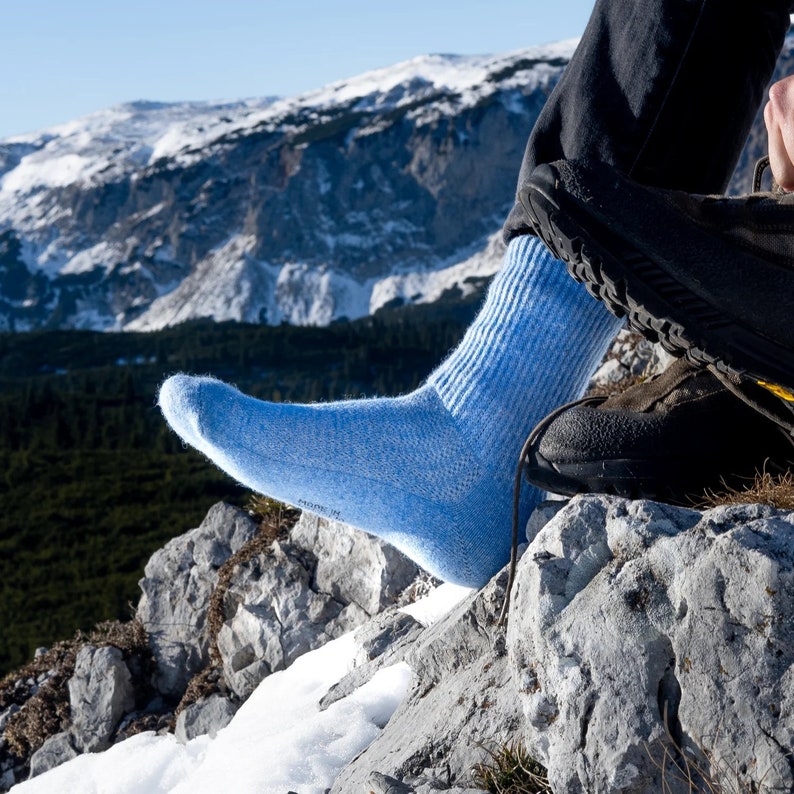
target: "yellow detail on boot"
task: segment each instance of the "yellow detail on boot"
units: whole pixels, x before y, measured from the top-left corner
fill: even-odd
[[[789,402],[794,402],[794,393],[785,388],[775,384],[760,380],[756,383],[763,387],[782,399]]]

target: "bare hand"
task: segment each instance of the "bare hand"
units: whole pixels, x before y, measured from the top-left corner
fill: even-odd
[[[786,190],[794,190],[794,74],[773,84],[769,90],[769,100],[764,109],[764,118],[768,134],[768,148],[772,173],[779,186]]]

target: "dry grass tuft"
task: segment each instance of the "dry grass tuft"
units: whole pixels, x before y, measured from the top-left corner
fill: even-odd
[[[669,736],[662,746],[662,757],[657,759],[647,747],[652,763],[662,772],[662,794],[683,789],[698,794],[756,794],[760,791],[765,790],[764,781],[770,772],[764,773],[758,781],[747,776],[748,768],[735,766],[724,760],[717,760],[712,753],[700,745],[697,749],[704,758],[699,760],[694,753],[682,751]],[[788,764],[789,753],[784,763]]]
[[[258,524],[263,534],[271,536],[271,542],[287,534],[299,519],[301,511],[297,508],[287,505],[269,497],[258,495],[251,495],[246,506],[248,512]]]
[[[86,635],[81,632],[77,633],[76,640],[82,644],[88,644],[100,647],[112,646],[121,650],[126,657],[137,654],[150,655],[150,651],[147,634],[142,622],[137,616],[131,620],[124,622],[116,620],[105,621],[97,624],[93,630]]]
[[[73,639],[59,642],[22,668],[7,675],[0,682],[0,712],[16,704],[20,709],[10,717],[3,734],[11,752],[20,759],[26,759],[41,746],[47,738],[67,728],[70,722],[70,706],[67,682],[73,675],[78,652],[86,643],[100,647],[111,646],[119,648],[127,658],[137,656],[146,664],[151,658],[147,635],[141,622],[137,618],[129,622],[107,621],[99,624],[88,635],[78,631]]]
[[[546,769],[529,755],[520,742],[513,742],[488,752],[488,760],[475,766],[472,772],[476,784],[491,794],[551,794],[552,790],[549,786]]]
[[[174,711],[171,729],[176,725],[176,719],[185,708],[220,691],[221,675],[221,667],[211,664],[191,679],[182,698]]]
[[[794,510],[794,473],[790,471],[776,476],[766,472],[757,474],[752,482],[742,489],[727,489],[723,492],[707,493],[703,503],[703,507],[713,507],[721,505],[762,504],[785,510]]]
[[[8,719],[3,736],[11,753],[21,759],[27,759],[34,752],[41,747],[46,739],[66,728],[70,721],[70,707],[67,683],[74,671],[76,652],[74,648],[59,649],[59,663],[57,669],[51,672],[46,680],[32,692],[30,687],[21,687],[27,695],[19,710]],[[17,687],[17,696],[22,694]]]
[[[217,583],[210,600],[207,617],[210,651],[210,666],[215,667],[221,666],[221,659],[217,644],[217,637],[224,621],[223,601],[236,568],[261,554],[267,553],[274,541],[285,539],[302,512],[268,497],[254,495],[249,500],[247,507],[249,513],[258,523],[259,533],[244,545],[219,568]]]
[[[648,379],[646,375],[627,375],[617,381],[610,381],[596,385],[586,391],[586,397],[603,397],[608,398],[618,394],[621,394],[634,386],[644,382]]]

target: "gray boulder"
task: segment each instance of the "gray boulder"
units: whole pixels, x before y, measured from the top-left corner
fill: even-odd
[[[393,607],[372,618],[359,629],[354,638],[358,649],[356,664],[350,672],[346,675],[325,694],[319,703],[322,710],[338,700],[345,697],[372,679],[379,670],[405,660],[406,656],[425,628],[412,617]]]
[[[419,576],[419,568],[413,562],[387,543],[347,525],[304,512],[291,533],[291,542],[311,552],[317,559],[313,585],[320,592],[327,593],[344,604],[355,604],[372,616],[397,601],[399,595]]]
[[[311,587],[311,561],[291,544],[275,541],[267,553],[258,555],[240,567],[224,597],[224,614],[230,616],[218,633],[218,648],[223,661],[224,677],[231,690],[242,699],[247,698],[264,677],[289,665],[300,655],[325,643],[331,638],[326,631],[326,625],[340,614],[343,605],[327,594],[314,592]]]
[[[689,791],[689,778],[698,785],[717,782],[727,790],[794,791],[794,623],[794,514],[759,506],[718,508],[703,513],[647,502],[595,496],[574,499],[536,537],[520,562],[510,616],[508,650],[523,713],[522,734],[532,753],[547,765],[554,792],[608,792]]]
[[[207,614],[211,596],[217,584],[218,570],[225,561],[256,535],[258,528],[249,515],[238,508],[221,503],[213,506],[200,526],[172,540],[162,549],[155,553],[146,565],[144,577],[139,583],[143,593],[136,612],[146,629],[157,665],[154,683],[162,694],[180,697],[192,677],[206,666],[209,660],[209,639],[207,627]]]
[[[270,549],[251,558],[236,569],[224,597],[224,623],[218,634],[218,649],[223,662],[224,678],[230,689],[241,699],[247,698],[264,677],[288,666],[299,656],[361,625],[386,605],[394,602],[420,573],[416,565],[382,541],[341,523],[304,513],[285,541],[274,541]]]
[[[180,713],[176,721],[175,738],[183,744],[199,736],[207,735],[211,738],[215,738],[217,732],[230,723],[239,706],[220,694],[214,694],[187,707]]]
[[[411,690],[378,738],[339,775],[331,791],[339,794],[371,790],[419,792],[470,789],[473,785],[472,768],[487,757],[487,751],[503,743],[505,738],[516,735],[520,731],[521,711],[506,653],[504,630],[495,624],[503,601],[506,577],[504,571],[479,592],[469,597],[438,623],[415,635],[410,624],[397,627],[393,634],[398,644],[404,632],[414,640],[405,657],[415,674]],[[365,632],[368,647],[384,652],[382,631]],[[372,770],[378,770],[377,780],[372,778]]]
[[[361,625],[400,596],[419,574],[417,566],[387,544],[341,523],[304,513],[286,540],[275,540],[269,549],[247,556],[234,568],[223,595],[222,622],[216,640],[226,684],[235,695],[245,700],[264,677],[291,664],[298,656]],[[192,677],[208,665],[211,639],[207,623],[210,601],[218,585],[218,570],[259,533],[256,524],[245,512],[221,503],[212,507],[201,526],[173,540],[154,555],[146,566],[138,615],[148,633],[158,667],[153,681],[162,694],[180,697]]]
[[[75,747],[74,736],[69,732],[61,732],[48,738],[38,750],[31,756],[29,777],[33,778],[78,756],[81,752]]]
[[[113,647],[98,648],[86,644],[77,654],[74,673],[68,683],[71,712],[72,731],[77,748],[85,752],[93,752],[106,749],[115,730],[123,715],[134,707],[135,700],[131,677],[120,650]]]

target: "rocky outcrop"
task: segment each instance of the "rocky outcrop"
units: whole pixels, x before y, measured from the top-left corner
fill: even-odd
[[[504,573],[415,641],[407,657],[416,674],[413,689],[378,739],[338,777],[334,792],[363,790],[373,769],[406,792],[440,791],[472,785],[470,771],[495,745],[519,741],[545,766],[555,794],[708,790],[788,792],[794,788],[794,624],[794,514],[760,506],[722,507],[702,512],[647,502],[595,496],[572,499],[536,535],[520,560],[506,634],[496,623],[503,596]]]
[[[210,599],[217,583],[218,569],[235,553],[256,536],[258,526],[246,513],[220,502],[212,508],[200,526],[172,540],[149,560],[140,584],[143,594],[138,606],[137,614],[147,633],[157,664],[155,684],[163,694],[180,697],[192,677],[209,664],[209,632],[207,621]]]
[[[31,756],[30,763],[29,777],[33,778],[80,755],[80,751],[75,747],[73,733],[65,731],[49,737],[37,751]]]
[[[554,794],[717,791],[789,792],[794,788],[794,513],[759,505],[725,506],[702,511],[599,495],[543,504],[533,515],[516,577],[506,627],[497,621],[505,598],[506,570],[429,628],[413,618],[395,579],[408,583],[415,570],[395,553],[349,528],[309,516],[266,549],[247,553],[234,537],[247,534],[244,513],[227,507],[214,508],[201,532],[193,530],[171,549],[191,549],[193,563],[178,573],[185,580],[173,592],[202,577],[217,582],[233,572],[222,597],[223,631],[229,644],[213,680],[228,682],[182,706],[175,725],[180,741],[216,733],[231,720],[262,665],[289,664],[289,653],[324,641],[358,622],[356,666],[321,697],[323,710],[359,689],[385,667],[407,662],[414,674],[408,694],[376,739],[336,777],[333,793],[418,794],[480,791],[473,769],[505,746],[521,746],[545,768]],[[152,703],[132,714],[125,670],[145,670],[112,650],[88,645],[77,652],[69,685],[72,719],[35,748],[28,763],[33,775],[85,751],[129,735],[135,725],[162,729]],[[0,744],[0,772],[5,786],[28,769],[5,761],[7,732]],[[0,725],[12,724],[26,707],[19,697],[0,714]],[[19,684],[40,691],[52,676]],[[330,594],[318,586],[326,577],[337,581]],[[355,578],[366,559],[371,576]]]
[[[759,506],[718,508],[702,513],[646,502],[593,497],[574,500],[535,538],[522,562],[517,578],[508,642],[513,671],[518,677],[526,742],[547,765],[554,791],[638,792],[667,789],[688,791],[686,777],[720,780],[728,788],[784,792],[794,790],[794,712],[791,708],[794,686],[794,547],[791,543],[794,515]]]
[[[313,579],[313,586],[321,592],[328,593],[342,603],[355,605],[371,616],[394,604],[409,584],[417,577],[419,570],[415,564],[391,546],[355,530],[344,524],[305,512],[290,534],[291,541],[298,546],[311,552],[316,560]]]
[[[388,617],[421,575],[414,564],[382,542],[348,526],[306,514],[288,531],[275,538],[268,536],[248,513],[230,505],[216,504],[199,527],[172,540],[149,560],[141,586],[143,591],[133,631],[110,632],[101,646],[76,640],[47,651],[16,681],[10,680],[0,694],[0,791],[29,776],[36,776],[84,752],[97,752],[142,730],[173,730],[183,743],[203,734],[213,736],[232,719],[238,707],[266,675],[284,668],[302,654],[366,622],[389,606],[391,610],[365,636],[364,646],[373,657],[398,658],[394,646],[398,636],[406,640],[408,616],[401,616],[390,630]],[[346,580],[341,586],[331,574],[335,571]]]
[[[337,779],[332,790],[336,794],[371,790],[373,771],[399,782],[409,791],[440,791],[472,785],[471,771],[485,756],[484,748],[495,747],[520,732],[521,710],[507,656],[504,630],[495,623],[503,601],[507,576],[503,572],[481,591],[468,598],[443,620],[418,635],[405,657],[414,672],[412,689],[377,740],[345,769]]]
[[[352,629],[393,602],[415,580],[419,572],[415,564],[378,539],[339,523],[304,513],[286,538],[273,540],[266,548],[256,544],[258,530],[254,521],[241,510],[222,504],[214,506],[200,527],[170,542],[148,562],[141,586],[144,593],[137,613],[148,633],[157,663],[156,684],[163,694],[180,698],[191,678],[209,665],[213,642],[226,685],[238,698],[246,699],[264,677],[291,664],[295,658]],[[221,608],[214,627],[209,624],[213,594],[220,596]],[[217,591],[220,568],[231,563],[222,591]]]

